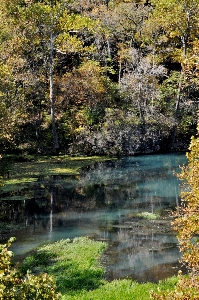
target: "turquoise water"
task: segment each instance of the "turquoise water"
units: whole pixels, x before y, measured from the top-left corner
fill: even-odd
[[[175,236],[168,228],[168,223],[164,222],[159,224],[157,220],[146,222],[137,215],[144,212],[157,214],[163,218],[180,202],[179,192],[180,194],[179,182],[174,173],[179,171],[179,166],[186,163],[186,158],[184,154],[162,154],[130,157],[122,158],[116,161],[112,161],[97,164],[88,169],[83,170],[81,176],[56,176],[39,178],[36,183],[23,190],[26,200],[20,201],[9,201],[10,208],[4,220],[16,225],[15,235],[17,239],[12,247],[16,260],[36,247],[45,243],[85,235],[100,240],[105,240],[110,244],[102,260],[107,270],[106,275],[107,279],[130,277],[139,281],[156,281],[177,273],[177,262],[180,257]]]

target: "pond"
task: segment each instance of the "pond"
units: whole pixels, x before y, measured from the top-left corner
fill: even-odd
[[[62,175],[39,177],[35,183],[24,183],[19,190],[13,191],[5,200],[2,195],[0,203],[1,207],[1,223],[16,229],[11,233],[17,238],[12,247],[16,260],[43,244],[67,238],[72,238],[86,235],[97,240],[107,241],[109,246],[103,257],[102,262],[106,268],[106,278],[109,280],[128,277],[135,279],[140,282],[152,281],[154,282],[177,273],[178,261],[180,257],[175,236],[170,227],[170,219],[169,214],[180,202],[180,193],[179,182],[174,173],[180,171],[179,166],[187,163],[185,154],[174,154],[148,155],[141,156],[127,157],[116,160],[98,163],[88,168],[83,169],[80,176],[60,176]],[[143,218],[147,216],[157,218]]]

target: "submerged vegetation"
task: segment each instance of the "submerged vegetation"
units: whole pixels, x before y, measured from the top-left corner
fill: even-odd
[[[89,166],[98,162],[106,161],[109,159],[106,157],[99,157],[95,156],[91,157],[79,156],[72,156],[64,155],[54,156],[28,155],[19,156],[7,155],[2,159],[0,160],[0,171],[2,186],[0,187],[0,191],[5,192],[13,190],[18,189],[21,183],[28,183],[33,182],[37,180],[39,176],[67,175],[79,175],[82,168]],[[5,165],[6,161],[6,168],[1,167]]]
[[[159,216],[156,214],[148,212],[143,212],[137,215],[148,220],[156,220]]]

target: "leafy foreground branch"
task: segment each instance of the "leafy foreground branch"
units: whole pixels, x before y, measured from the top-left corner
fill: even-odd
[[[6,300],[13,299],[18,300],[33,299],[37,300],[46,299],[53,300],[60,299],[60,295],[55,291],[56,287],[52,276],[48,275],[44,273],[37,276],[32,275],[27,273],[26,276],[22,277],[17,267],[13,266],[11,260],[13,255],[12,251],[7,250],[9,246],[10,248],[12,241],[13,243],[14,238],[11,238],[6,245],[0,245],[0,300]]]
[[[174,289],[177,279],[174,277],[156,284],[150,283],[140,284],[129,279],[120,280],[116,280],[109,282],[103,279],[104,273],[104,269],[100,264],[100,258],[106,247],[106,243],[93,241],[85,237],[72,240],[64,240],[39,248],[35,254],[26,258],[20,270],[11,265],[12,252],[8,250],[12,240],[6,245],[1,245],[1,279],[0,286],[1,290],[0,299],[21,299],[40,299],[85,300],[119,300],[124,299],[128,300],[137,299],[148,300],[150,297],[150,291],[153,290],[157,292],[159,288],[164,291]],[[26,275],[30,270],[38,276],[30,274]]]

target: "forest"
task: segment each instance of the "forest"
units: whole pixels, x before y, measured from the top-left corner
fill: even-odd
[[[129,155],[170,151],[187,150],[191,136],[196,134],[199,87],[198,81],[199,71],[199,0],[153,0],[149,1],[123,0],[0,0],[0,50],[1,54],[0,67],[0,153],[19,153],[23,152],[45,154],[59,153],[75,155]]]

